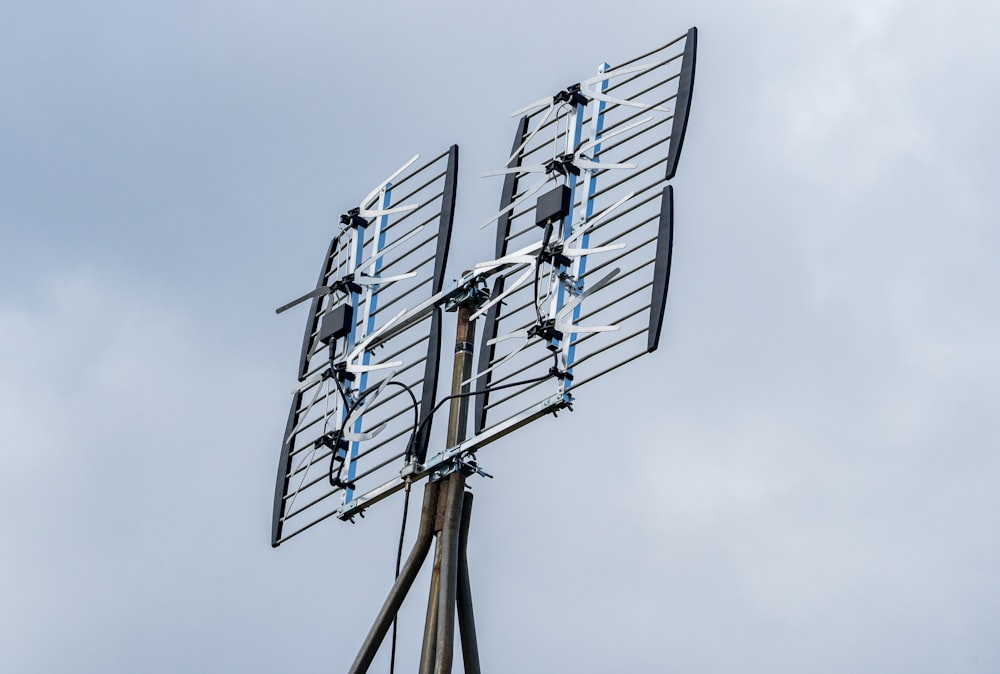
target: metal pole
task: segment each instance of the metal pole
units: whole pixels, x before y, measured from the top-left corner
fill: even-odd
[[[464,303],[458,307],[452,390],[452,395],[467,394],[451,399],[447,440],[447,447],[452,447],[466,439],[469,401],[471,382],[462,386],[461,383],[471,378],[473,363],[473,344],[475,337],[475,324],[469,320],[476,307],[468,303]]]
[[[413,548],[349,672],[353,674],[362,674],[367,671],[429,551],[432,538],[437,538],[419,673],[451,674],[453,659],[455,617],[460,573],[468,583],[467,561],[464,555],[464,536],[460,531],[465,509],[465,475],[457,469],[444,480],[427,483],[417,538]],[[475,309],[471,302],[459,305],[452,387],[452,395],[469,392],[470,384],[462,385],[471,376],[474,327],[469,318]],[[452,447],[466,438],[469,396],[459,396],[451,400],[446,446]],[[463,592],[471,607],[471,593],[466,588]],[[463,654],[467,642],[463,627]],[[478,672],[478,653],[474,671]],[[463,573],[462,564],[467,565]]]
[[[436,659],[438,613],[439,605],[438,599],[439,593],[442,547],[441,548],[440,533],[443,521],[443,510],[447,500],[439,497],[434,526],[436,543],[429,593],[419,668],[419,674],[432,674]],[[435,483],[438,487],[440,492],[440,483]]]
[[[435,529],[439,489],[439,484],[429,482],[425,487],[424,497],[419,528],[414,546],[360,650],[349,671],[352,674],[362,674],[367,671],[398,612],[400,607],[428,553]]]
[[[442,530],[439,534],[438,545],[441,552],[441,566],[438,601],[436,662],[434,674],[451,674],[454,655],[455,615],[457,596],[459,547],[459,528],[465,484],[465,475],[460,471],[456,471],[449,476],[443,490],[443,495],[446,503]]]
[[[457,602],[458,622],[461,639],[465,674],[481,674],[472,598],[467,552],[468,536],[474,495],[467,491],[464,495],[459,534],[459,548]]]
[[[459,469],[448,476],[442,488],[444,509],[437,545],[441,555],[441,567],[437,601],[436,652],[434,674],[451,674],[454,657],[455,616],[457,596],[459,551],[459,531],[465,488],[465,476]],[[452,394],[458,396],[451,400],[448,430],[446,441],[448,447],[453,447],[466,438],[469,400],[468,394],[471,384],[461,385],[471,376],[474,333],[474,325],[469,318],[475,309],[474,302],[466,301],[458,306],[452,389]]]

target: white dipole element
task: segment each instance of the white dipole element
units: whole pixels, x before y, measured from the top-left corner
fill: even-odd
[[[508,212],[512,211],[536,193],[548,182],[554,177],[552,176],[547,176],[524,192],[521,197],[515,200],[510,204],[499,211],[479,226],[479,229],[483,229],[491,224]]]
[[[587,255],[609,252],[626,248],[627,244],[622,243],[590,248],[564,248],[561,254],[567,257],[577,257]]]
[[[537,257],[531,256],[523,256],[514,260],[510,260],[510,263],[517,264],[522,264],[527,267],[526,271],[513,282],[510,286],[505,288],[503,292],[492,298],[475,312],[471,315],[469,321],[474,320],[485,313],[489,308],[498,303],[522,286],[526,282],[534,276],[538,261]]]
[[[584,221],[578,229],[577,229],[565,240],[564,245],[568,245],[573,243],[595,228],[598,223],[599,223],[627,201],[633,197],[636,192],[631,192],[626,195],[597,215]]]
[[[605,71],[598,75],[581,82],[581,91],[589,98],[607,103],[643,109],[649,109],[664,112],[672,112],[669,107],[659,107],[640,102],[613,97],[608,95],[599,89],[591,87],[594,85],[600,85],[610,79],[628,74],[647,71],[654,68],[657,64],[644,64],[615,70]]]
[[[391,283],[416,277],[418,275],[415,271],[399,275],[386,277],[372,276],[362,273],[355,277],[354,282],[363,286],[376,286],[385,285]]]
[[[378,184],[359,204],[359,216],[367,218],[376,217],[414,210],[419,207],[416,205],[411,205],[399,206],[391,208],[384,208],[372,209],[372,207],[387,185],[391,182],[419,159],[420,154],[417,154],[386,179]]]
[[[370,258],[359,264],[357,268],[359,272],[375,265],[379,259],[389,252],[397,248],[424,229],[424,225],[420,225],[393,243],[379,250],[375,250]],[[382,229],[380,222],[373,239],[374,241],[378,241],[378,237]]]
[[[620,273],[620,268],[614,268],[611,272],[566,303],[556,314],[554,328],[559,331],[567,334],[578,333],[589,333],[615,331],[619,330],[621,326],[599,326],[595,327],[579,326],[565,320],[570,316],[583,300],[607,285]]]
[[[478,379],[488,373],[498,368],[510,360],[524,349],[530,343],[531,339],[526,330],[510,333],[486,341],[488,346],[492,346],[502,341],[519,338],[524,341],[511,352],[495,363],[486,369],[479,372],[469,379],[462,382],[464,386]]]
[[[545,106],[551,108],[555,107],[554,102],[554,97],[550,96],[547,96],[523,107],[511,113],[510,116],[512,118],[525,113],[531,110]]]
[[[575,155],[583,156],[589,150],[603,143],[607,140],[616,136],[623,134],[651,121],[655,118],[651,116],[640,119],[633,123],[619,129],[606,133],[601,133],[597,138],[593,138],[580,146]]]
[[[486,271],[498,268],[507,264],[523,263],[522,257],[532,255],[541,249],[541,242],[536,242],[495,260],[484,262],[476,263],[475,269],[482,271]]]
[[[587,156],[587,152],[599,144],[618,135],[626,133],[654,119],[651,115],[626,126],[586,142],[574,151],[571,144],[567,150],[566,155],[571,157],[571,162],[579,168],[590,171],[620,169],[636,169],[638,164],[630,163],[605,164]],[[480,177],[492,177],[510,174],[545,173],[549,170],[545,164],[530,164],[484,172]],[[501,211],[498,217],[506,211]]]
[[[298,386],[294,387],[291,391],[293,394],[305,390],[314,384],[321,381],[329,376],[329,370],[323,370],[300,382]]]
[[[347,357],[345,368],[348,372],[356,373],[360,373],[400,366],[404,361],[396,361],[375,365],[366,365],[361,362],[355,362],[356,359],[362,357],[368,346],[382,331],[386,330],[390,327],[406,313],[406,309],[388,321],[382,326],[365,337],[362,341],[358,343]]]
[[[553,97],[548,97],[512,113],[511,117],[514,117],[534,108],[547,104],[549,106],[542,118],[534,128],[525,138],[522,142],[512,153],[508,159],[508,164],[513,160],[526,148],[528,144],[548,121],[556,107]]]
[[[333,286],[321,286],[311,291],[280,307],[276,311],[277,315],[307,300],[326,295],[338,291],[347,292]]]
[[[355,432],[347,430],[353,426],[357,420],[361,418],[365,410],[384,390],[390,382],[396,375],[396,371],[391,371],[375,391],[364,397],[362,402],[353,410],[344,422],[344,426],[345,430],[342,435],[342,438],[350,442],[359,442],[371,439],[383,431],[387,424],[383,423],[379,425],[367,432]]]
[[[577,295],[564,306],[556,315],[553,325],[554,329],[564,333],[564,338],[571,334],[615,331],[619,330],[620,326],[579,326],[565,321],[566,316],[571,314],[586,297],[604,287],[619,273],[621,269],[615,268],[612,272],[588,289]],[[530,328],[499,336],[485,342],[489,346],[493,346],[498,343],[512,339],[522,339],[522,343],[509,353],[488,368],[479,372],[462,384],[469,383],[498,368],[509,361],[526,348],[531,341]],[[623,244],[613,248],[617,249],[624,247]]]

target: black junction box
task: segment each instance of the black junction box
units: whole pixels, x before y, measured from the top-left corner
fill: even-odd
[[[550,223],[560,221],[571,212],[571,189],[565,185],[560,185],[538,198],[536,208],[536,225],[543,227]]]
[[[353,321],[353,310],[351,306],[347,304],[341,304],[324,315],[321,322],[319,333],[319,339],[328,346],[331,340],[349,335]]]

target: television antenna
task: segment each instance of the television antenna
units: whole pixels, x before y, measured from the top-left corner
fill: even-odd
[[[315,289],[279,308],[278,313],[309,303],[297,375],[280,454],[274,499],[271,544],[276,547],[330,517],[351,521],[377,503],[423,480],[426,488],[415,542],[349,672],[367,672],[436,539],[419,672],[451,672],[457,617],[465,672],[480,672],[466,550],[473,498],[465,483],[473,475],[489,476],[479,464],[477,451],[537,419],[572,407],[579,389],[659,347],[670,272],[673,229],[673,185],[689,116],[695,73],[697,29],[693,28],[664,45],[615,66],[601,64],[596,74],[512,113],[519,119],[506,165],[485,175],[503,177],[499,207],[481,226],[495,225],[494,255],[448,283],[444,282],[457,193],[458,146],[424,162],[414,156],[345,212],[325,255]],[[451,394],[437,397],[444,311],[457,314]],[[431,452],[433,415],[447,402],[450,409],[444,447]],[[484,326],[476,349],[476,323],[481,317]],[[474,432],[468,434],[471,401]]]

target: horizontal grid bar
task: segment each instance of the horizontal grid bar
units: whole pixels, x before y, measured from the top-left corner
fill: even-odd
[[[293,511],[286,513],[282,519],[286,521],[300,514],[333,495],[341,491],[341,488],[331,486],[331,490],[322,494],[303,506]],[[328,475],[323,475],[321,479],[328,479]],[[308,486],[312,486],[316,484],[315,480],[314,482]],[[303,487],[303,489],[308,489],[309,487]]]
[[[542,379],[536,382],[528,384],[520,388],[516,388],[515,392],[505,397],[495,401],[493,401],[484,406],[484,409],[488,410],[498,406],[509,400],[517,397],[526,391],[545,383],[554,383],[554,378],[550,379]]]
[[[404,185],[409,181],[415,178],[425,171],[433,167],[434,164],[445,158],[449,155],[450,150],[446,150],[411,172],[406,174],[397,182],[392,184],[393,190]]]
[[[382,354],[382,361],[392,361],[398,356],[404,353],[410,349],[426,341],[430,338],[430,334],[423,334],[414,341],[402,348],[389,354]],[[399,333],[404,335],[405,333]]]
[[[651,170],[667,162],[667,157],[664,158],[627,176],[625,178],[603,188],[597,190],[594,195],[595,199],[610,191],[615,189]]]
[[[409,248],[406,252],[383,264],[380,269],[380,274],[385,272],[415,253],[425,246],[436,241],[439,233],[435,232],[417,244]],[[414,271],[419,267],[408,270],[407,273]]]
[[[355,483],[371,475],[384,468],[393,462],[397,461],[405,456],[405,451],[394,454],[381,462],[371,467],[364,471],[357,474],[354,479]]]
[[[630,65],[650,56],[666,49],[683,40],[687,37],[687,33],[684,33],[666,44],[653,50],[640,55],[613,67],[612,71]]]
[[[420,205],[416,208],[403,214],[396,219],[389,222],[382,231],[389,232],[401,224],[410,217],[422,212],[426,213],[425,208],[430,205],[434,205],[442,196],[444,192],[439,192],[429,199],[430,200]],[[425,224],[439,218],[441,214],[441,210],[439,206],[422,224]]]
[[[627,115],[621,119],[611,122],[603,129],[602,134],[606,135],[614,130],[643,116],[649,114],[650,109],[640,109]],[[676,92],[666,97],[651,104],[654,107],[659,107],[669,102],[677,97]],[[673,119],[673,113],[667,113],[663,119]]]
[[[585,280],[594,274],[598,273],[626,257],[635,253],[656,240],[656,235],[633,247],[626,249],[624,253],[620,254],[602,262],[588,269],[585,273],[581,275],[580,280]],[[656,258],[652,258],[634,267],[629,273],[633,273],[635,269],[643,267],[654,262]]]
[[[619,324],[636,316],[644,311],[649,309],[651,305],[648,303],[625,314],[617,319],[611,321],[611,324]],[[531,367],[540,364],[551,357],[551,352],[544,357],[524,367],[519,372],[507,374],[503,377],[492,380],[494,386],[499,384],[503,381],[510,378]],[[598,335],[608,333],[587,333],[582,337],[575,339],[573,343],[577,346]],[[486,406],[487,409],[501,404],[507,400],[511,400],[512,396],[493,402]],[[604,348],[600,353],[614,347],[618,343],[612,343]],[[583,359],[574,362],[573,367],[575,368]],[[596,315],[600,310],[590,313],[589,316]],[[648,331],[648,327],[644,327],[641,331]],[[625,339],[634,338],[634,334]],[[649,287],[650,283],[643,287]]]
[[[278,538],[276,542],[279,545],[302,533],[310,528],[336,514],[338,510],[334,510],[330,512],[291,533]],[[281,522],[287,522],[287,516],[281,518]]]
[[[570,389],[570,391],[578,389],[584,385],[642,356],[647,354],[647,350],[643,350],[638,353],[630,356],[623,360],[595,374],[574,382]]]
[[[436,174],[419,186],[404,195],[396,195],[402,184],[392,185],[392,195],[398,205],[405,205],[405,202],[417,194],[431,185],[436,181],[446,176],[447,171],[443,170]],[[427,200],[427,203],[440,197],[443,192],[439,192],[434,196]],[[404,218],[399,218],[398,222]]]
[[[383,314],[393,305],[401,301],[414,292],[415,292],[423,286],[433,281],[432,277],[429,276],[415,284],[407,291],[397,297],[390,300],[378,308],[378,313]],[[433,255],[428,259],[434,259]],[[426,261],[418,266],[418,267],[425,263]],[[410,273],[409,271],[405,273]]]

